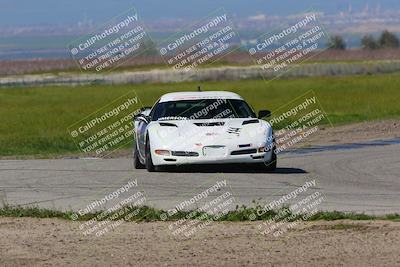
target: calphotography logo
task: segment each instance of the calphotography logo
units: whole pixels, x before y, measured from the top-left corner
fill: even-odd
[[[135,133],[134,124],[134,117],[140,113],[143,107],[142,103],[135,92],[131,92],[120,97],[98,110],[87,116],[81,120],[68,127],[68,132],[81,152],[82,152],[87,156],[104,157],[108,155],[114,150],[132,142]]]
[[[305,144],[305,142],[319,131],[321,127],[325,127],[328,125],[333,126],[313,91],[310,91],[305,94],[294,99],[287,104],[272,112],[272,116],[267,120],[274,129],[274,135],[276,147],[274,152],[277,154],[283,151],[299,147],[300,144]]]
[[[139,17],[135,9],[131,8],[126,12],[108,22],[90,34],[80,38],[69,44],[68,48],[73,58],[82,71],[94,71],[92,72],[108,71],[118,66],[151,48],[152,41],[146,31],[144,25],[140,22]]]
[[[310,12],[296,18],[296,21],[292,22],[273,31],[260,36],[257,40],[256,44],[252,45],[248,50],[249,53],[260,68],[260,72],[266,79],[278,77],[295,65],[304,61],[326,50],[325,46],[329,41],[329,36],[322,25],[319,17],[320,13],[314,12]]]
[[[121,225],[126,222],[135,220],[139,220],[145,216],[148,211],[146,208],[147,199],[144,190],[139,187],[138,180],[135,179],[128,182],[116,190],[105,195],[101,198],[95,200],[71,215],[71,218],[75,221],[80,221],[84,218],[91,218],[88,220],[79,224],[79,229],[84,236],[90,236],[101,237],[110,232],[116,229]]]
[[[200,21],[196,23],[182,32],[176,34],[160,44],[158,48],[166,63],[174,70],[179,70],[190,71],[204,64],[209,64],[222,58],[232,51],[236,50],[235,44],[240,43],[239,33],[235,30],[232,22],[227,13],[224,9],[219,9]]]
[[[204,185],[200,188],[195,189],[190,197],[183,200],[167,210],[167,212],[161,214],[160,219],[165,220],[172,219],[173,221],[169,224],[168,229],[172,237],[177,241],[187,239],[199,234],[207,229],[208,226],[218,221],[227,216],[227,214],[235,209],[236,203],[235,197],[226,179],[216,180],[213,185]],[[180,214],[184,214],[184,216],[175,221],[173,218]]]
[[[303,222],[308,220],[317,214],[321,209],[322,203],[326,201],[326,197],[320,191],[318,188],[317,181],[314,179],[307,182],[286,194],[263,205],[259,205],[254,213],[249,214],[249,220],[254,220],[259,217],[265,216],[266,213],[271,214],[270,219],[258,223],[257,228],[261,235],[270,235],[275,238],[277,238],[291,230],[297,227]]]

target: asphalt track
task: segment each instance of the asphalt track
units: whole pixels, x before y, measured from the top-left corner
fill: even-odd
[[[202,192],[220,181],[226,180],[227,186],[223,190],[230,191],[234,196],[234,205],[251,205],[254,199],[263,204],[277,200],[306,183],[315,179],[317,185],[303,194],[310,195],[317,191],[324,195],[324,201],[317,207],[322,210],[335,210],[351,212],[362,212],[370,214],[400,213],[400,144],[392,142],[349,147],[343,146],[320,149],[308,149],[280,155],[277,172],[273,173],[254,171],[250,168],[217,167],[212,168],[208,166],[201,168],[188,167],[166,172],[149,173],[145,170],[134,170],[130,158],[108,159],[65,159],[43,160],[0,160],[0,204],[47,207],[65,210],[78,210],[114,191],[131,181],[137,179],[138,189],[145,193],[147,205],[159,208],[168,209]],[[116,202],[109,201],[103,208]]]

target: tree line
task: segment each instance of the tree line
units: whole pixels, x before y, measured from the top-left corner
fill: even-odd
[[[400,44],[399,38],[393,33],[386,30],[381,33],[379,37],[377,38],[369,34],[365,35],[361,40],[361,45],[363,49],[369,49],[371,50],[383,48],[399,48]],[[329,42],[327,46],[331,49],[346,50],[346,45],[345,41],[341,35],[335,35],[331,37]]]

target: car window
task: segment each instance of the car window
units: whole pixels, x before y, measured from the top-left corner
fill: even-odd
[[[252,118],[256,117],[253,111],[245,101],[234,99],[207,99],[205,100],[191,100],[171,101],[159,103],[154,107],[152,114],[152,120],[184,119],[198,119],[233,118]]]

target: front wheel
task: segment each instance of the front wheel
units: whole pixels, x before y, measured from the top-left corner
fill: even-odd
[[[153,164],[151,154],[150,145],[150,141],[151,140],[147,139],[145,150],[145,164],[147,171],[152,172],[156,171],[156,169],[154,165]]]
[[[137,143],[138,142],[134,141],[134,147],[133,152],[134,160],[133,158],[134,168],[137,169],[144,169],[145,167],[140,161],[139,157],[139,153],[137,145]]]
[[[265,167],[267,171],[275,171],[277,167],[277,156],[275,152],[275,145],[272,150],[272,156],[270,161],[264,163]]]

